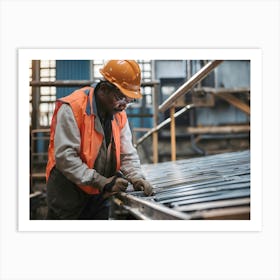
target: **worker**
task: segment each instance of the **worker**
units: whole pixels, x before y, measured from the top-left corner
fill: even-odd
[[[99,70],[103,77],[98,84],[79,89],[67,96],[57,100],[50,131],[50,142],[48,152],[48,162],[46,170],[47,190],[47,200],[48,208],[47,219],[78,220],[109,219],[110,199],[114,194],[125,191],[131,182],[135,191],[143,191],[148,197],[153,191],[151,184],[146,180],[141,168],[139,157],[132,143],[132,136],[125,110],[129,104],[142,97],[140,90],[141,72],[138,63],[133,60],[110,60]]]

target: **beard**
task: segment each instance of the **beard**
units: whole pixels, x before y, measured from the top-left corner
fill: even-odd
[[[121,112],[127,108],[127,105],[125,104],[121,104],[123,105],[118,105],[113,108],[113,111],[116,113]]]

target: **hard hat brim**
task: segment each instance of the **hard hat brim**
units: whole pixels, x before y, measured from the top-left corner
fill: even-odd
[[[139,91],[141,90],[137,91],[128,90],[122,87],[116,83],[114,83],[110,82],[113,84],[119,89],[122,93],[123,94],[128,97],[134,99],[138,99],[142,98],[142,93]]]
[[[126,61],[126,62],[130,67],[128,72],[127,69],[123,70],[122,68],[118,71],[118,75],[115,74],[117,73],[112,73],[113,67],[120,66],[117,64],[109,67],[108,62],[106,66],[104,66],[104,68],[98,70],[104,78],[106,80],[117,87],[122,93],[123,94],[128,97],[133,99],[137,99],[142,98],[142,94],[140,91],[140,78],[141,80],[140,69],[137,63],[138,68],[135,71],[135,66],[131,71],[131,65],[135,65],[130,62]],[[112,59],[111,64],[115,63]],[[124,75],[124,78],[119,76]],[[107,71],[105,68],[108,68]]]
[[[126,96],[130,98],[137,99],[138,99],[142,98],[142,94],[139,88],[139,91],[131,90],[126,89],[122,87],[117,83],[113,81],[110,77],[106,76],[102,69],[99,69],[99,71],[102,75],[104,79],[114,85]]]

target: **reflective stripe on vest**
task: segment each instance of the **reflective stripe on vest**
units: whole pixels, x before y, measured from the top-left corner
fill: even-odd
[[[47,181],[52,169],[55,165],[54,141],[57,118],[57,114],[59,109],[64,102],[71,106],[77,125],[79,129],[81,138],[80,155],[83,162],[86,163],[89,168],[93,168],[96,159],[103,140],[103,135],[95,130],[95,115],[93,111],[92,103],[94,92],[94,88],[90,87],[85,87],[75,91],[71,94],[63,98],[59,99],[56,103],[55,111],[54,112],[50,129],[50,141],[48,151],[48,162],[46,170],[46,179]],[[125,126],[127,119],[125,111],[115,114],[112,123],[112,134],[114,139],[116,150],[115,156],[117,165],[116,170],[120,170],[120,135],[121,129]],[[95,194],[100,193],[98,189],[91,186],[78,186],[88,194]]]

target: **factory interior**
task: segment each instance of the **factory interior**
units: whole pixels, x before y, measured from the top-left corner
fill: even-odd
[[[129,186],[126,192],[121,192],[111,198],[110,220],[250,220],[250,60],[137,60],[141,70],[141,91],[144,97],[129,105],[126,110],[132,134],[132,141],[137,150],[146,179],[153,185],[153,196],[147,196]],[[101,77],[99,70],[104,64],[106,60],[31,60],[29,73],[30,103],[30,220],[45,220],[47,210],[46,193],[46,176],[45,172],[48,159],[48,150],[50,134],[50,126],[55,106],[56,99],[69,95],[75,90],[98,82]]]

